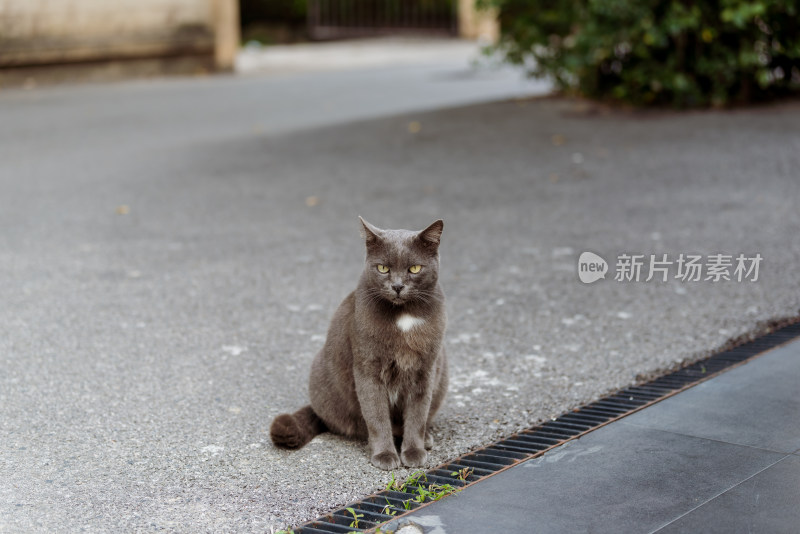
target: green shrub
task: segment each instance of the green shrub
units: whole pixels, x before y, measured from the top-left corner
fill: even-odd
[[[670,105],[678,107],[720,106],[765,100],[800,91],[800,0],[714,0],[705,2],[656,0],[479,0],[479,4],[499,7],[501,28],[500,48],[508,61],[526,66],[532,75],[552,77],[558,88],[594,98],[611,99],[639,105]]]

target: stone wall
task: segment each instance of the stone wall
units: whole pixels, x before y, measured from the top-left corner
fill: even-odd
[[[237,0],[0,0],[0,68],[11,68],[141,59],[204,57],[223,68],[231,67],[220,63],[227,61],[232,65],[233,59],[222,56],[235,54],[238,37],[238,19]]]
[[[476,7],[476,0],[458,0],[459,34],[460,38],[475,39],[488,43],[496,43],[499,37],[499,24],[496,9],[481,10]]]

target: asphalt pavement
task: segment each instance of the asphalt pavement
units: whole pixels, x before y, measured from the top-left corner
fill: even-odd
[[[477,68],[458,60],[332,71],[166,80],[0,91],[0,532],[70,532],[169,531],[260,532],[302,522],[384,487],[390,475],[369,465],[364,444],[323,434],[297,453],[277,450],[268,441],[270,419],[307,402],[307,373],[337,304],[355,285],[364,258],[357,215],[381,227],[419,229],[442,217],[442,284],[448,296],[451,388],[435,427],[430,467],[720,346],[732,338],[759,330],[769,319],[798,315],[800,106],[797,102],[749,109],[685,113],[613,110],[561,98],[521,98],[544,90],[507,69]],[[614,281],[616,265],[623,254],[674,260],[684,255],[762,258],[757,274],[726,280],[681,281],[673,263],[667,279]],[[610,263],[606,278],[587,285],[578,279],[578,257],[589,250]]]

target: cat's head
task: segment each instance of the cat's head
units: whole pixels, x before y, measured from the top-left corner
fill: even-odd
[[[430,302],[438,297],[435,290],[438,279],[439,263],[439,245],[443,227],[443,220],[438,220],[420,232],[404,230],[386,230],[378,228],[359,217],[362,223],[367,252],[365,270],[362,278],[371,297],[379,298],[399,306],[412,302]]]

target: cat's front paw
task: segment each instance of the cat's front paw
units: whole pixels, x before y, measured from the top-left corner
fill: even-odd
[[[430,431],[427,431],[425,435],[424,442],[424,447],[426,450],[430,450],[433,448],[434,444],[434,439]]]
[[[422,467],[426,463],[428,453],[422,448],[411,448],[402,452],[401,455],[403,465],[409,467]]]
[[[392,451],[386,451],[373,455],[371,458],[371,463],[377,467],[386,470],[391,470],[400,467],[400,459],[396,452]]]

